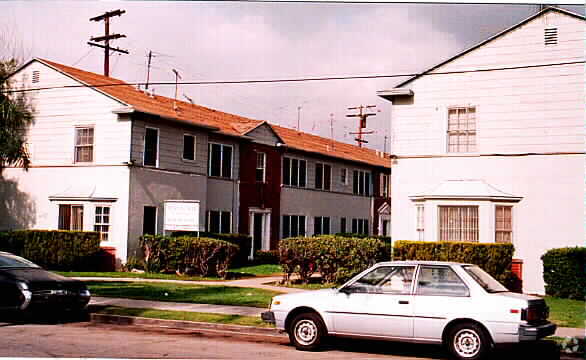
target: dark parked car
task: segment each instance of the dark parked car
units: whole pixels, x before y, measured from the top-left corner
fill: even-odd
[[[40,310],[48,314],[55,314],[65,310],[80,312],[85,310],[90,299],[90,293],[86,286],[83,282],[67,278],[45,270],[33,263],[21,257],[5,252],[0,252],[0,310],[25,312]]]

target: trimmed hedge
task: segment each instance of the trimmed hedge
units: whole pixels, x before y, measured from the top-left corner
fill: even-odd
[[[100,242],[99,233],[95,232],[67,231],[55,230],[17,230],[12,232],[0,233],[0,250],[10,252],[16,255],[21,256],[45,268],[53,270],[64,270],[68,271],[79,270],[91,270],[96,263],[96,258],[100,249]]]
[[[393,260],[415,260],[446,261],[476,264],[497,280],[510,289],[515,287],[517,280],[515,276],[511,271],[511,267],[514,250],[513,244],[493,243],[451,242],[431,242],[409,241],[395,241],[393,249]]]
[[[202,276],[206,276],[217,275],[225,278],[234,258],[238,252],[239,247],[226,241],[203,237],[197,237],[183,236],[179,237],[156,235],[146,235],[141,237],[139,241],[144,254],[144,263],[145,271],[150,272],[175,272],[193,274],[198,274]]]
[[[251,251],[251,247],[252,241],[250,235],[235,233],[225,233],[195,232],[177,231],[171,233],[171,236],[176,237],[186,236],[193,237],[204,237],[226,241],[238,246],[239,248],[238,252],[234,258],[232,264],[234,266],[242,266],[246,264]]]
[[[543,262],[543,272],[546,294],[551,296],[581,300],[585,300],[586,282],[586,278],[585,274],[586,268],[586,247],[567,247],[563,248],[553,249],[546,252],[541,258]]]
[[[257,250],[255,253],[253,263],[256,264],[260,265],[267,264],[279,264],[279,256],[280,258],[279,250]]]
[[[279,246],[280,263],[285,273],[284,281],[289,282],[291,275],[296,272],[303,283],[307,283],[314,272],[320,272],[322,276],[322,281],[328,283],[343,283],[353,276],[379,261],[388,260],[388,248],[381,240],[370,238],[343,237],[332,235],[326,235],[308,238],[304,237],[282,239]]]

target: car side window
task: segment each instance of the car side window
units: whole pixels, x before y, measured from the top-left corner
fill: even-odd
[[[411,290],[411,286],[413,279],[415,266],[383,266],[383,267],[379,267],[368,273],[353,283],[349,288],[352,292],[367,293],[405,294],[409,294]]]
[[[450,268],[445,266],[430,267],[432,266],[422,266],[418,277],[416,294],[419,295],[446,296],[469,296],[469,291],[467,287],[454,271]]]

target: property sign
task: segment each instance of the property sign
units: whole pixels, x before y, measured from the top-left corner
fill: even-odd
[[[170,200],[164,202],[164,230],[175,231],[200,231],[199,224],[199,219],[200,205],[198,200]]]

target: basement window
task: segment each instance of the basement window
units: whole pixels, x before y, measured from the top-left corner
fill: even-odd
[[[545,28],[544,31],[544,45],[548,46],[549,45],[556,45],[558,42],[558,29],[556,28]]]

